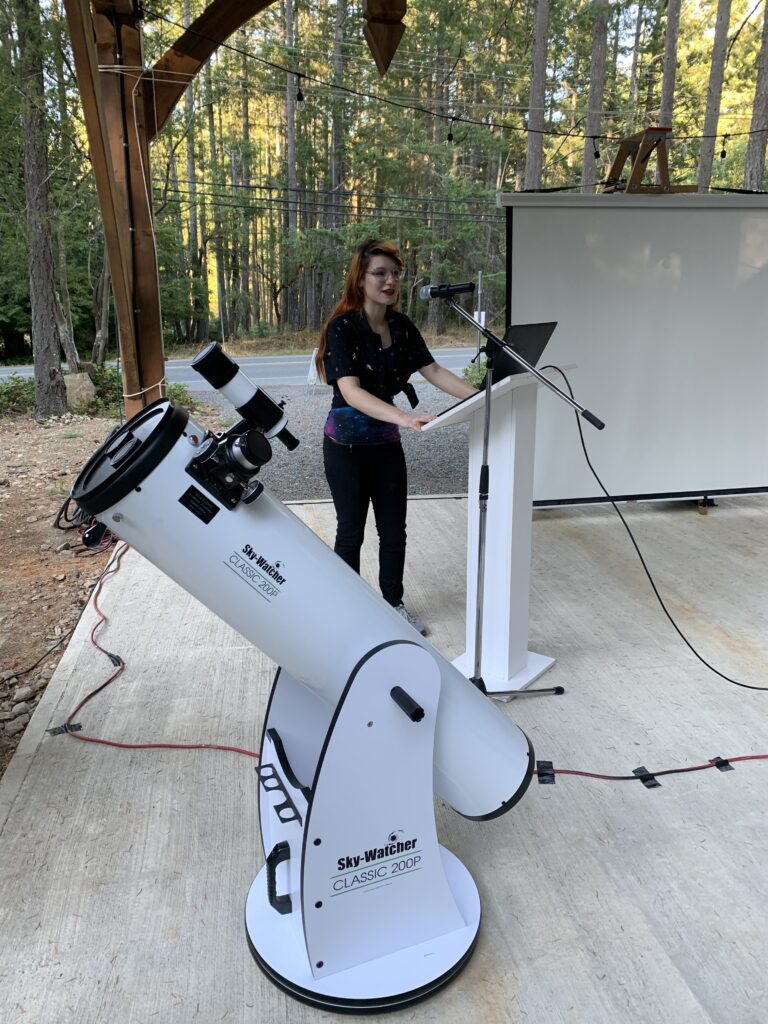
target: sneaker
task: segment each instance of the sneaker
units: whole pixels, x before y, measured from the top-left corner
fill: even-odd
[[[393,606],[394,610],[407,622],[423,636],[427,636],[427,627],[423,621],[409,612],[402,602],[397,605]]]

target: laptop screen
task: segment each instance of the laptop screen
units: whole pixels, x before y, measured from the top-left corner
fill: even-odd
[[[532,324],[510,325],[505,333],[504,342],[532,366],[536,366],[558,322],[545,322]],[[526,372],[526,368],[518,362],[504,349],[496,349],[494,355],[493,382],[495,383],[513,374]],[[483,381],[482,390],[486,381]]]

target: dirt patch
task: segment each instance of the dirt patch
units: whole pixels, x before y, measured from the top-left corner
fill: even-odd
[[[0,417],[0,662],[0,776],[6,769],[28,722],[67,645],[68,640],[109,557],[110,551],[93,554],[83,547],[78,529],[60,530],[53,525],[79,471],[114,425],[113,421],[68,415],[42,422],[26,416]]]

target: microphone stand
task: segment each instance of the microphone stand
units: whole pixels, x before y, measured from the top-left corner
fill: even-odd
[[[600,431],[606,424],[570,397],[536,369],[504,342],[483,326],[468,313],[450,296],[438,296],[463,319],[475,327],[486,340],[487,344],[479,348],[477,356],[483,351],[486,356],[486,368],[482,460],[478,492],[479,507],[477,585],[475,627],[474,668],[470,681],[487,695],[487,688],[482,677],[482,638],[487,518],[487,507],[490,485],[490,475],[488,458],[493,376],[494,353],[499,349],[503,350],[528,372],[533,375]],[[521,696],[546,695],[559,695],[565,692],[562,686],[555,687],[494,692],[488,696],[505,702]]]

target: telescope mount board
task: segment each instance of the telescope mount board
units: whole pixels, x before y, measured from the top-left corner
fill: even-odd
[[[469,872],[453,854],[441,847],[444,869],[455,900],[468,923],[465,927],[321,979],[314,979],[308,960],[303,935],[290,916],[276,915],[266,899],[266,867],[257,875],[247,897],[245,915],[248,944],[257,964],[272,982],[292,997],[315,1007],[342,1013],[377,1013],[401,1009],[432,996],[459,974],[473,953],[480,925],[480,903],[476,886]],[[251,938],[257,934],[258,949]],[[408,927],[408,919],[403,921],[404,932]]]
[[[457,975],[472,954],[480,924],[480,903],[476,885],[462,862],[438,844],[434,818],[433,773],[435,729],[441,690],[440,670],[431,654],[415,642],[393,641],[370,650],[351,674],[318,750],[316,697],[282,668],[275,678],[262,740],[259,775],[259,808],[266,863],[249,890],[245,911],[246,934],[253,957],[272,982],[298,1000],[335,1012],[379,1012],[401,1008],[432,995]],[[306,759],[308,733],[314,736],[314,766]]]

